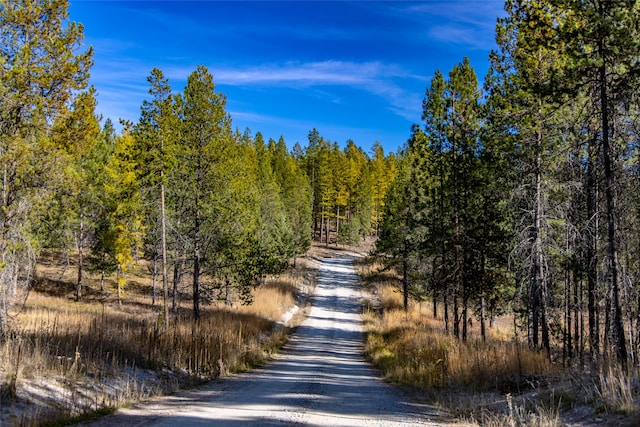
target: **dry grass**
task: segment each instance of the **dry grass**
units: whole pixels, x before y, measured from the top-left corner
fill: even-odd
[[[458,340],[445,331],[442,317],[434,320],[429,303],[414,303],[406,313],[402,308],[402,295],[397,291],[398,280],[391,272],[377,273],[381,266],[370,260],[361,260],[358,271],[371,298],[364,304],[367,333],[366,355],[382,372],[387,381],[412,387],[420,395],[443,407],[466,423],[488,426],[554,426],[565,425],[561,417],[571,409],[580,407],[594,419],[599,414],[623,414],[625,419],[617,418],[609,424],[605,422],[600,425],[631,425],[638,421],[638,373],[625,373],[616,368],[604,369],[594,373],[581,370],[578,375],[549,360],[542,352],[534,351],[516,339],[507,319],[498,321],[495,328],[489,330],[487,342],[481,341],[478,324],[470,328],[470,338],[466,341]]]
[[[485,343],[478,339],[472,339],[461,341],[446,333],[440,320],[431,318],[421,312],[421,307],[415,303],[408,312],[396,307],[401,306],[401,296],[388,285],[379,287],[379,295],[385,309],[383,317],[370,313],[366,317],[368,332],[367,353],[373,362],[385,372],[385,376],[389,381],[427,388],[457,388],[462,387],[480,391],[494,390],[509,391],[522,385],[516,380],[520,377],[532,379],[544,375],[552,375],[557,372],[557,367],[549,362],[543,354],[530,351],[517,342],[509,341],[489,340]]]
[[[0,345],[0,396],[3,408],[14,407],[15,413],[0,412],[0,425],[8,419],[11,424],[31,425],[60,417],[72,417],[103,408],[120,406],[126,402],[190,385],[262,364],[286,341],[289,329],[277,323],[295,304],[301,290],[310,284],[313,274],[305,259],[298,259],[298,267],[276,278],[269,278],[254,293],[254,304],[249,306],[228,306],[218,302],[204,307],[201,319],[196,322],[192,319],[187,289],[182,293],[179,314],[171,317],[169,327],[165,329],[161,306],[151,304],[151,280],[148,266],[141,261],[130,276],[125,299],[120,307],[114,292],[100,293],[99,278],[88,276],[82,302],[74,302],[73,269],[49,259],[47,264],[40,266],[40,282],[14,320],[10,339]],[[20,400],[47,400],[47,392],[51,402],[20,412]],[[50,383],[49,390],[33,386],[41,383]],[[113,288],[110,281],[105,289]]]

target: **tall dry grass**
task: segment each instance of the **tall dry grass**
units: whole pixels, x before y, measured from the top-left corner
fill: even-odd
[[[384,315],[380,316],[370,312],[365,315],[368,333],[366,347],[369,358],[383,370],[388,381],[428,388],[462,388],[483,391],[491,390],[514,391],[520,385],[519,378],[534,380],[541,375],[553,375],[559,369],[539,352],[530,351],[525,346],[513,341],[490,340],[483,342],[478,337],[462,341],[445,332],[441,319],[434,319],[424,314],[417,303],[407,312],[396,306],[401,305],[401,297],[389,284],[380,286],[379,294],[384,306]]]
[[[382,372],[387,381],[410,386],[466,423],[487,426],[562,426],[560,411],[574,404],[581,398],[575,389],[576,383],[565,369],[549,360],[543,353],[530,350],[526,344],[518,341],[507,326],[489,331],[487,342],[481,341],[478,324],[470,328],[470,338],[466,341],[459,340],[445,330],[442,318],[435,319],[426,304],[413,303],[406,313],[402,308],[402,296],[398,289],[398,281],[393,272],[378,273],[381,266],[370,260],[362,260],[357,269],[369,294],[369,300],[365,302],[366,355]],[[602,379],[590,391],[601,390],[603,394],[617,396],[615,405],[622,408],[629,403],[630,396],[620,392],[628,388],[628,384]],[[603,388],[604,383],[610,385],[612,390]]]
[[[217,303],[205,307],[201,319],[194,321],[190,309],[191,302],[184,297],[177,316],[171,316],[168,329],[164,325],[161,306],[150,304],[150,278],[143,273],[149,269],[139,265],[136,276],[132,276],[121,308],[114,293],[100,294],[97,278],[88,278],[84,302],[75,302],[69,269],[62,265],[43,268],[49,276],[55,278],[31,293],[25,305],[15,317],[9,339],[0,344],[0,398],[5,408],[21,399],[42,400],[44,404],[31,417],[26,414],[9,414],[20,418],[19,424],[26,425],[36,424],[59,417],[72,417],[103,408],[120,406],[125,402],[173,390],[262,364],[286,341],[289,329],[277,322],[296,302],[302,289],[308,286],[313,275],[303,259],[298,261],[298,267],[278,277],[267,278],[254,292],[254,304],[246,306]],[[50,383],[49,390],[37,385]]]
[[[505,320],[500,327],[490,330],[486,342],[479,339],[478,325],[471,329],[471,339],[464,341],[456,339],[444,329],[442,318],[435,319],[425,308],[425,304],[414,303],[406,313],[402,308],[402,297],[398,289],[398,278],[393,271],[380,272],[381,266],[371,259],[362,259],[356,267],[371,298],[365,302],[365,316],[367,331],[366,354],[383,373],[388,381],[413,387],[468,423],[486,426],[553,426],[566,425],[562,420],[563,411],[577,407],[599,419],[612,417],[610,421],[604,421],[602,425],[640,425],[640,377],[637,366],[626,370],[616,366],[574,366],[572,371],[552,362],[543,354],[518,341]]]

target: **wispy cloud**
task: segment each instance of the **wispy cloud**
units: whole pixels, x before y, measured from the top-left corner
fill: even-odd
[[[390,111],[406,119],[413,120],[419,117],[420,93],[409,93],[401,83],[411,80],[422,85],[428,81],[427,77],[413,74],[396,65],[374,61],[361,63],[335,60],[316,62],[287,62],[280,64],[265,64],[257,66],[245,66],[231,67],[215,65],[209,66],[209,70],[213,75],[217,86],[226,86],[280,88],[287,88],[295,90],[306,90],[305,94],[336,104],[341,103],[343,95],[331,91],[331,87],[349,88],[375,95],[385,100]],[[164,69],[166,75],[173,81],[185,81],[196,66],[190,67],[168,67]]]
[[[404,6],[402,4],[393,6],[397,12],[405,15],[416,22],[431,23],[423,29],[429,39],[453,45],[464,46],[473,49],[484,50],[492,48],[494,44],[494,32],[497,17],[504,14],[503,0],[464,0],[452,1],[430,1]],[[439,18],[434,25],[434,17]]]
[[[257,88],[303,90],[305,96],[313,97],[323,102],[338,104],[344,103],[344,95],[340,89],[348,88],[375,96],[383,100],[387,110],[398,116],[411,121],[417,120],[420,116],[420,92],[409,92],[402,83],[409,79],[420,84],[427,82],[425,77],[412,74],[395,65],[384,64],[380,62],[367,62],[361,63],[330,60],[321,62],[287,62],[283,64],[269,64],[257,66],[235,67],[209,66],[209,71],[213,74],[217,86],[238,86],[246,89]],[[146,78],[154,64],[148,64],[143,61],[133,60],[117,61],[105,60],[92,76],[92,80],[98,87],[98,98],[100,110],[107,117],[134,120],[138,118],[141,102],[148,97]],[[196,66],[163,67],[163,71],[170,81],[175,91],[180,91],[189,74],[195,70]],[[259,115],[251,118],[250,122],[278,122],[274,117]],[[238,111],[233,112],[233,117],[244,118],[251,116],[251,106],[246,106],[249,110],[244,112]],[[282,122],[283,126],[291,127],[300,126],[305,129],[310,123],[300,123]]]
[[[216,80],[219,84],[235,86],[260,86],[302,88],[314,87],[318,88],[334,86],[345,86],[372,94],[385,99],[389,109],[396,114],[409,119],[415,119],[420,103],[419,97],[407,92],[397,81],[406,79],[426,81],[424,77],[411,74],[397,66],[374,62],[359,63],[332,60],[320,62],[300,63],[291,62],[280,65],[264,65],[253,67],[232,69],[226,68],[217,68],[213,70]],[[340,103],[340,97],[326,90],[319,90],[317,95],[336,103]]]
[[[327,85],[356,86],[368,84],[385,79],[402,78],[410,78],[414,77],[395,66],[383,64],[379,62],[366,62],[362,63],[328,60],[329,61],[303,63],[295,62],[288,62],[283,64],[263,65],[253,67],[229,69],[215,67],[214,70],[217,81],[229,85],[271,85],[294,86],[318,86]]]

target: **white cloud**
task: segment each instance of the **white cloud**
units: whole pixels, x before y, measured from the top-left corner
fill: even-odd
[[[298,88],[337,86],[346,86],[381,97],[386,101],[389,109],[399,116],[413,120],[419,116],[420,97],[406,91],[397,81],[406,79],[426,81],[425,77],[413,75],[394,65],[389,65],[378,62],[366,62],[362,63],[328,60],[330,61],[302,63],[289,62],[281,65],[264,65],[252,67],[234,69],[230,68],[215,68],[211,70],[218,84],[234,86],[270,86]],[[328,91],[318,91],[318,95],[329,99],[335,103],[340,103],[340,97],[336,96],[332,97]]]
[[[429,39],[449,44],[468,47],[472,49],[485,50],[493,48],[495,43],[494,35],[497,18],[505,14],[502,0],[462,0],[450,1],[428,1],[403,7],[402,5],[396,7],[398,12],[415,21],[429,23],[423,28]]]
[[[362,63],[332,60],[318,62],[291,62],[232,68],[228,67],[210,66],[209,70],[213,75],[217,86],[236,86],[246,88],[284,88],[296,91],[304,90],[305,95],[333,104],[345,103],[344,95],[338,88],[347,88],[372,95],[382,100],[384,107],[395,115],[412,122],[419,119],[421,112],[421,92],[406,88],[426,84],[427,79],[423,76],[417,76],[407,72],[395,65],[390,65],[379,62],[366,62]],[[98,88],[98,111],[105,116],[114,119],[123,118],[136,121],[139,116],[141,102],[148,97],[148,86],[146,79],[153,65],[137,60],[126,60],[122,61],[104,60],[99,68],[93,70],[92,81]],[[195,70],[196,66],[185,65],[177,67],[163,67],[164,74],[168,77],[175,92],[181,92],[189,74]],[[246,114],[236,110],[231,116],[240,119],[244,114],[248,122],[259,123],[263,121],[276,122],[275,117],[255,117],[249,120]],[[280,123],[284,127],[308,127],[310,123]],[[251,112],[252,106],[245,106]]]
[[[350,86],[359,86],[384,79],[401,77],[406,78],[411,76],[393,65],[386,65],[379,62],[366,62],[362,63],[328,60],[329,61],[300,63],[291,61],[281,65],[264,65],[239,69],[232,69],[216,68],[212,70],[218,82],[228,85],[264,85],[303,86],[331,85]]]

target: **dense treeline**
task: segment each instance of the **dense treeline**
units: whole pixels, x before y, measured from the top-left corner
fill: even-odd
[[[548,2],[507,0],[505,7],[507,16],[498,20],[496,38],[499,49],[490,55],[490,67],[482,92],[467,58],[445,75],[435,72],[423,101],[423,125],[415,127],[400,156],[397,177],[386,199],[386,214],[378,247],[389,262],[404,271],[405,296],[433,297],[433,311],[442,306],[445,325],[457,338],[466,339],[468,319],[478,318],[484,338],[486,322],[505,310],[514,312],[517,331],[528,339],[529,346],[562,356],[564,360],[614,360],[637,363],[640,348],[639,235],[640,224],[638,142],[639,8],[634,1],[556,1]]]
[[[317,130],[313,129],[309,134],[309,144],[304,154],[299,159],[312,183],[313,195],[313,228],[315,238],[322,242],[358,243],[360,239],[372,234],[376,235],[382,218],[386,191],[395,174],[395,156],[391,152],[387,157],[379,142],[374,143],[371,158],[351,140],[347,141],[345,149],[341,150],[337,143],[328,141],[320,136]],[[293,153],[302,151],[297,145]]]
[[[225,111],[226,97],[216,90],[212,74],[201,65],[189,77],[182,93],[173,92],[168,80],[159,69],[150,70],[148,99],[143,102],[138,123],[123,122],[119,134],[109,118],[101,125],[95,113],[95,90],[87,86],[93,53],[91,49],[82,50],[83,26],[69,21],[66,0],[33,0],[24,2],[6,1],[0,5],[1,66],[0,91],[0,162],[2,166],[0,224],[0,337],[6,332],[11,309],[28,291],[40,249],[60,249],[77,267],[76,300],[81,300],[86,272],[102,276],[102,290],[114,282],[119,303],[126,297],[127,274],[133,263],[144,257],[151,262],[153,282],[152,303],[161,294],[164,323],[168,324],[171,310],[178,310],[179,285],[189,279],[195,319],[201,316],[201,304],[215,300],[251,302],[251,290],[268,274],[278,274],[309,247],[313,237],[327,243],[354,243],[377,230],[382,214],[384,192],[393,176],[394,156],[386,157],[379,143],[374,144],[372,159],[351,140],[343,150],[312,129],[306,149],[297,144],[290,153],[283,138],[265,141],[260,133],[234,131],[230,115]]]

